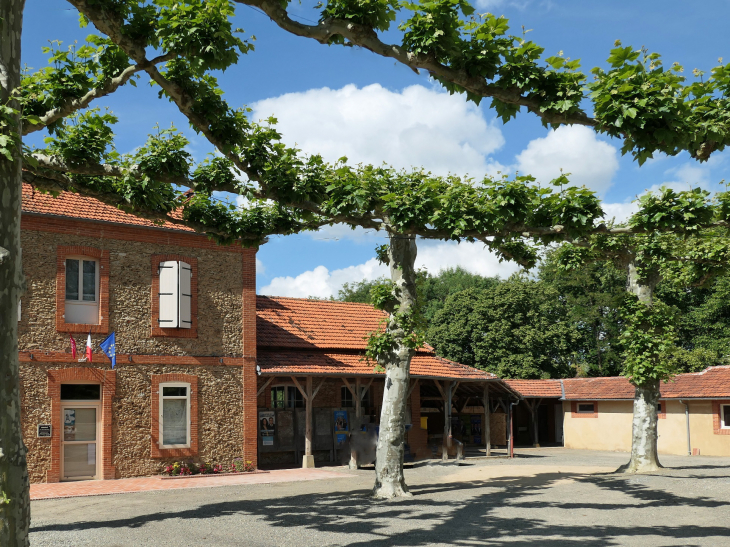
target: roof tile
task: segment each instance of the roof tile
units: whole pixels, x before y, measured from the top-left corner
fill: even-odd
[[[103,203],[96,199],[86,197],[70,192],[62,192],[58,197],[34,191],[33,186],[23,182],[22,189],[22,211],[26,213],[43,214],[89,220],[154,228],[162,228],[190,232],[194,232],[193,228],[167,222],[161,225],[156,224],[151,221],[124,212],[112,206]]]
[[[560,380],[552,379],[545,379],[543,380],[503,380],[507,385],[524,397],[529,398],[560,398],[562,395]]]
[[[367,361],[364,356],[369,333],[383,328],[381,321],[387,317],[386,313],[366,304],[321,300],[257,296],[257,329],[258,363],[265,374],[333,374],[364,375],[383,374],[375,371],[375,364]],[[416,377],[450,378],[468,380],[498,379],[495,375],[436,356],[431,347],[427,346],[418,350],[411,363],[410,375]]]

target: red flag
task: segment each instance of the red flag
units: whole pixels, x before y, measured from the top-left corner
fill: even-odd
[[[92,362],[92,342],[90,332],[88,335],[86,347],[86,357],[88,363]]]
[[[72,354],[73,359],[75,360],[77,356],[77,347],[76,342],[72,335],[70,335],[70,339]]]

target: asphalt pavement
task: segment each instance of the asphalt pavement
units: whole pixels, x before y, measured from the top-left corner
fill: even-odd
[[[667,467],[659,474],[635,476],[614,473],[616,468],[627,461],[628,454],[557,449],[520,450],[516,459],[470,460],[465,465],[419,462],[406,470],[406,480],[414,496],[387,502],[372,500],[370,496],[374,475],[371,468],[353,472],[343,468],[328,468],[346,475],[344,479],[159,491],[32,502],[32,546],[344,546],[536,545],[540,546],[671,545],[730,546],[730,458],[662,456],[661,461]]]

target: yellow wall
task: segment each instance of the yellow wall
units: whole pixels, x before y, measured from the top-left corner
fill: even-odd
[[[564,444],[566,448],[617,451],[630,451],[633,401],[598,401],[598,416],[594,418],[578,417],[574,418],[571,412],[571,403],[566,401],[563,405],[564,411]],[[699,449],[701,455],[730,456],[730,435],[715,435],[713,429],[712,401],[689,402],[691,445],[692,449]],[[660,454],[687,455],[687,447],[685,409],[684,405],[675,400],[666,401],[666,417],[658,421],[658,449]]]

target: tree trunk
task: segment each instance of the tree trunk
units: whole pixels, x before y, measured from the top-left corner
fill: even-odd
[[[386,499],[402,496],[410,496],[405,483],[403,471],[405,429],[410,363],[415,351],[405,343],[407,339],[413,333],[409,330],[405,330],[395,313],[391,313],[387,327],[393,337],[393,346],[387,355],[381,358],[381,364],[386,371],[380,422],[375,471],[374,497]],[[388,253],[390,272],[398,305],[397,314],[401,315],[411,313],[416,305],[416,273],[414,267],[417,250],[415,238],[391,233]]]
[[[17,322],[18,301],[24,289],[24,280],[22,274],[20,240],[21,190],[21,148],[18,140],[14,146],[10,143],[12,162],[0,153],[0,545],[10,547],[29,545],[28,533],[30,522],[29,482],[26,461],[26,448],[23,442],[21,425]],[[10,93],[20,84],[20,64],[23,0],[3,0],[0,4],[0,104],[7,104],[18,111],[17,101],[9,101]],[[21,135],[20,116],[14,115],[9,120],[17,125],[10,129]]]
[[[658,458],[657,447],[658,431],[657,407],[660,395],[660,381],[654,381],[635,388],[632,429],[632,442],[631,457],[629,463],[619,468],[619,471],[629,473],[647,473],[654,472],[661,468]],[[653,304],[653,293],[657,278],[641,279],[638,274],[635,260],[628,263],[628,271],[627,290],[638,297],[639,301],[650,308]]]

